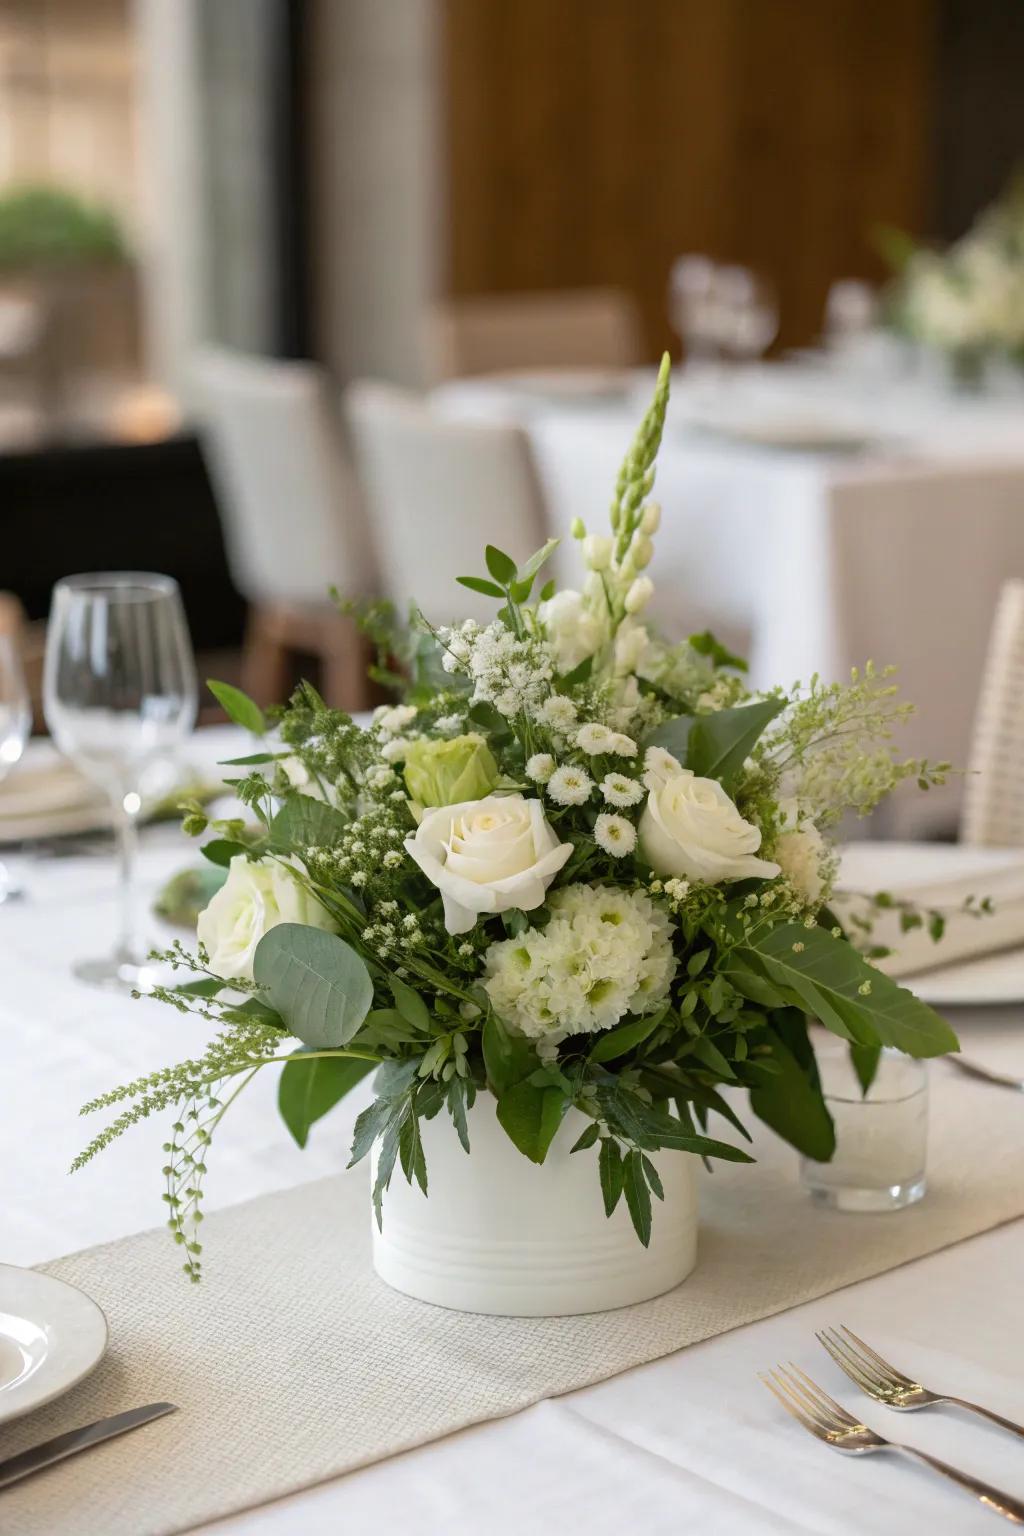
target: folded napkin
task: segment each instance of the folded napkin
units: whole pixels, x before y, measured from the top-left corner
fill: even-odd
[[[855,916],[873,917],[872,943],[891,948],[892,954],[879,962],[880,970],[897,977],[923,972],[998,951],[1024,946],[1024,850],[980,848],[958,845],[862,842],[850,844],[843,850],[840,874],[832,904],[838,918],[848,927]],[[924,913],[924,925],[903,933],[899,907],[876,912],[867,898],[883,890],[897,902],[909,902]],[[943,937],[936,943],[928,932],[928,913],[939,910],[946,922]],[[989,914],[975,915],[963,909],[969,897],[977,904],[988,897],[994,910]]]

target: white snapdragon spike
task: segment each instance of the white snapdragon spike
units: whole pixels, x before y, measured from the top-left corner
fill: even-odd
[[[595,839],[599,847],[613,857],[623,857],[633,852],[637,843],[637,833],[635,827],[626,818],[614,813],[601,813],[596,818],[594,830]]]
[[[270,929],[285,921],[335,932],[334,920],[306,889],[299,877],[298,861],[269,857],[254,861],[241,854],[231,859],[227,880],[198,918],[197,937],[207,952],[211,969],[226,980],[253,979],[253,963],[257,944]]]
[[[568,589],[554,593],[552,598],[540,604],[539,617],[560,673],[568,673],[598,651],[606,642],[609,636],[607,615],[591,606],[580,592]]]
[[[677,966],[672,944],[673,922],[645,894],[600,886],[574,885],[555,892],[548,901],[553,916],[544,929],[528,929],[517,938],[492,944],[485,955],[485,986],[498,1013],[523,1034],[550,1047],[570,1034],[589,1033],[610,1028],[628,1013],[640,1014],[652,1011],[666,998]]]
[[[529,779],[540,784],[545,784],[549,781],[556,769],[556,763],[554,757],[544,752],[531,756],[526,765],[526,774]]]
[[[566,764],[557,769],[547,783],[546,792],[555,803],[565,806],[576,806],[584,804],[589,800],[594,786],[591,777],[584,769]]]
[[[645,793],[644,786],[623,774],[610,773],[601,781],[600,788],[603,797],[607,803],[619,808],[631,807],[643,800]]]
[[[584,560],[589,569],[596,572],[606,571],[611,564],[613,551],[613,541],[610,536],[602,535],[588,535],[582,542]]]
[[[624,604],[627,615],[635,615],[641,613],[648,605],[654,593],[654,585],[652,580],[645,576],[638,576],[632,582],[625,596]]]
[[[657,874],[701,881],[711,884],[747,878],[771,879],[780,874],[779,864],[756,857],[762,838],[761,829],[744,819],[719,782],[680,768],[669,753],[663,757],[676,764],[677,771],[667,770],[662,762],[648,768],[645,778],[650,789],[639,827],[639,842],[644,857]]]
[[[662,511],[660,504],[656,502],[648,502],[644,508],[641,520],[641,528],[644,534],[652,535],[659,529]]]
[[[414,836],[405,841],[405,850],[442,896],[446,931],[454,935],[470,931],[482,914],[491,915],[515,908],[528,912],[543,904],[548,886],[573,852],[572,843],[561,844],[545,817],[541,801],[513,793],[439,808],[425,815]]]

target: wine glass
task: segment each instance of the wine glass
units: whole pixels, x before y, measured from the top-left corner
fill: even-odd
[[[777,335],[779,324],[779,307],[774,287],[767,278],[744,267],[734,265],[719,268],[715,275],[713,300],[717,313],[717,327],[724,351],[738,363],[750,363],[759,360]]]
[[[176,581],[164,575],[126,572],[77,575],[61,580],[54,589],[47,639],[44,675],[44,712],[56,746],[86,777],[103,789],[111,800],[119,847],[121,911],[120,936],[112,956],[78,962],[73,973],[94,985],[149,991],[155,979],[136,938],[134,876],[143,774],[156,759],[169,756],[194,725],[197,706],[196,678],[187,625]]]
[[[839,279],[832,283],[828,292],[825,309],[825,339],[827,347],[838,352],[871,332],[875,323],[878,305],[875,291],[869,283],[858,279]]]
[[[21,758],[31,728],[31,706],[14,634],[0,632],[0,780],[4,779],[10,770]],[[5,865],[0,862],[0,903],[16,897],[22,893],[12,880]]]
[[[716,270],[715,263],[706,255],[690,254],[675,259],[670,272],[668,302],[670,322],[684,344],[685,360],[689,367],[712,363],[718,358],[720,339],[716,329],[717,317],[713,297]]]

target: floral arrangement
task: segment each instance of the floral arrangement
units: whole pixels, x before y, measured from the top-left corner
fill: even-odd
[[[84,1108],[119,1110],[77,1161],[81,1164],[145,1114],[176,1110],[164,1168],[169,1224],[193,1280],[200,1275],[200,1198],[209,1142],[234,1097],[259,1071],[281,1069],[279,1109],[297,1142],[371,1070],[376,1096],[356,1120],[353,1163],[380,1142],[373,1199],[377,1214],[396,1168],[428,1192],[420,1123],[441,1114],[472,1156],[469,1109],[483,1095],[520,1153],[541,1164],[570,1105],[590,1121],[572,1151],[593,1158],[609,1215],[624,1198],[640,1241],[647,1244],[660,1182],[649,1153],[665,1148],[710,1159],[751,1160],[742,1147],[709,1134],[713,1116],[740,1139],[749,1135],[726,1087],[746,1090],[752,1112],[804,1153],[827,1161],[835,1144],[807,1029],[810,1017],[849,1042],[865,1084],[883,1045],[923,1057],[958,1048],[947,1024],[850,944],[827,906],[838,862],[828,832],[848,809],[864,815],[903,780],[940,781],[946,767],[898,757],[891,729],[907,713],[890,681],[869,665],[849,682],[751,694],[742,663],[706,633],[669,645],[644,621],[659,508],[651,496],[670,382],[665,358],[652,403],[617,479],[607,534],[575,527],[586,575],[579,592],[538,584],[553,542],[522,564],[489,546],[485,573],[459,579],[496,602],[494,622],[416,627],[403,676],[387,671],[399,645],[378,606],[368,621],[381,646],[381,674],[401,687],[401,702],[378,709],[365,729],[303,685],[271,722],[237,689],[211,684],[231,717],[266,740],[229,781],[250,817],[215,822],[203,851],[227,876],[199,919],[197,956],[178,946],[164,958],[191,977],[159,990],[166,1003],[207,1017],[217,1032],[204,1055],[120,1088]],[[207,832],[206,811],[186,807],[186,831]]]
[[[960,375],[976,375],[988,359],[1003,359],[1019,365],[1024,363],[1024,180],[1018,179],[1000,199],[984,211],[964,236],[943,251],[919,248],[902,235],[889,242],[889,254],[900,269],[889,309],[896,327],[913,339],[949,355]]]

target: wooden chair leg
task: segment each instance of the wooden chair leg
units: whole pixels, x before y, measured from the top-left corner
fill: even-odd
[[[367,670],[370,660],[370,645],[350,617],[332,614],[323,624],[320,655],[322,692],[328,705],[352,713],[370,707],[371,695]]]
[[[276,613],[259,603],[251,606],[248,614],[244,644],[242,666],[242,687],[260,705],[284,702],[291,684],[291,666],[290,649],[286,642]]]

